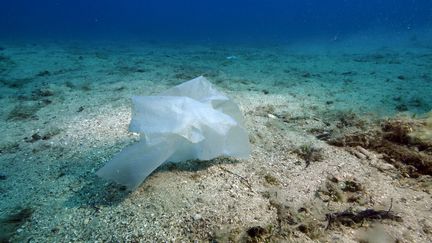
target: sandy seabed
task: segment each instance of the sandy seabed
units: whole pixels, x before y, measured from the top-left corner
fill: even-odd
[[[376,152],[359,147],[351,148],[332,146],[324,139],[337,133],[368,129],[368,125],[396,115],[421,116],[432,109],[432,49],[426,40],[412,40],[399,45],[345,43],[257,46],[197,45],[138,42],[129,43],[35,42],[0,42],[0,180],[0,240],[16,242],[206,242],[432,242],[432,181],[429,175],[410,178]],[[136,191],[131,192],[96,177],[95,172],[120,150],[139,138],[127,132],[132,95],[151,95],[202,74],[238,103],[245,117],[253,152],[250,159],[217,158],[211,161],[188,161],[177,164],[166,164],[153,173]],[[388,213],[376,218],[334,220],[338,212],[357,213],[369,209]]]

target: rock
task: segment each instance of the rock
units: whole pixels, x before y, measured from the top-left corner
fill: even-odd
[[[278,119],[277,118],[275,115],[271,114],[267,114],[268,118],[274,119]]]
[[[350,149],[349,152],[350,152],[358,158],[362,160],[366,159],[367,158],[366,155],[354,149]]]
[[[194,220],[197,221],[201,219],[202,219],[202,215],[200,214],[195,214],[193,217]]]

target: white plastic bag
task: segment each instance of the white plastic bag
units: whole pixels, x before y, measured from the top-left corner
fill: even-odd
[[[136,189],[145,179],[149,174],[166,161],[177,162],[193,159],[209,160],[219,156],[231,156],[241,158],[247,158],[250,154],[250,146],[248,136],[243,124],[243,117],[238,106],[222,93],[213,88],[210,82],[202,76],[173,87],[157,96],[141,96],[133,97],[132,119],[129,128],[130,132],[141,133],[141,141],[126,148],[116,155],[104,167],[97,171],[97,175],[103,178],[114,181],[125,186],[131,190]]]

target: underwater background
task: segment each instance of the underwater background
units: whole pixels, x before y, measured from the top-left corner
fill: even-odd
[[[80,0],[10,1],[2,0],[0,8],[0,242],[432,242],[432,0],[335,0],[329,1],[237,0],[127,0]],[[131,115],[131,97],[154,95],[202,75],[238,105],[243,115],[252,151],[249,159],[222,157],[206,161],[167,162],[156,170],[134,192],[96,176],[96,172],[127,146],[138,142],[139,135],[128,131]]]
[[[3,1],[0,16],[1,38],[54,38],[75,39],[86,38],[107,39],[140,38],[153,40],[176,41],[181,40],[190,42],[203,41],[211,42],[220,41],[235,42],[278,41],[283,43],[303,40],[305,38],[317,38],[327,41],[342,39],[347,36],[361,32],[374,31],[382,33],[403,33],[418,34],[430,28],[432,3],[427,0],[373,0],[366,2],[358,0],[338,0],[327,2],[312,0],[301,1],[259,0],[240,1],[192,0],[179,1],[167,0],[147,0],[143,1],[133,0],[123,2],[112,0],[80,1],[50,0],[39,2],[19,0],[15,1]]]

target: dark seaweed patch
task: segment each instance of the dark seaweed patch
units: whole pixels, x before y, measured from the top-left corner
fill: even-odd
[[[53,90],[49,88],[40,88],[38,89],[33,91],[33,99],[36,100],[45,97],[53,96],[55,94],[54,90]]]
[[[0,79],[0,83],[2,83],[4,85],[9,87],[10,88],[20,88],[27,84],[28,83],[32,81],[32,79],[30,78],[20,78],[18,79]],[[0,68],[0,74],[1,72],[1,66]]]
[[[38,102],[33,102],[31,103],[21,103],[17,105],[10,111],[8,116],[7,119],[9,121],[16,121],[33,119],[37,119],[37,115],[36,114],[42,107],[42,105]]]
[[[418,177],[421,175],[432,175],[432,143],[430,139],[432,127],[426,119],[394,119],[381,122],[380,128],[370,128],[370,130],[351,133],[346,134],[342,136],[331,139],[328,141],[331,145],[353,147],[360,146],[364,148],[373,150],[379,153],[383,154],[385,160],[394,165],[405,175],[412,177]]]
[[[28,137],[24,138],[25,141],[31,143],[41,140],[48,140],[57,135],[62,131],[58,128],[54,127],[55,128],[51,128],[45,131],[42,135],[38,133],[34,133],[29,139]]]
[[[318,239],[321,235],[325,226],[319,221],[315,220],[320,217],[317,212],[314,212],[314,210],[309,210],[312,208],[322,208],[323,205],[316,205],[309,207],[302,207],[297,210],[292,209],[284,203],[278,201],[270,198],[270,204],[276,209],[277,213],[277,219],[276,217],[277,225],[274,234],[279,236],[286,237],[292,235],[295,231],[299,231],[303,233],[312,239]]]
[[[41,71],[35,76],[39,77],[43,77],[48,76],[52,75],[50,74],[52,73],[47,70],[43,70],[45,71]]]
[[[250,228],[246,231],[247,233],[250,237],[255,238],[261,237],[268,232],[267,231],[267,230],[260,226],[255,226]]]
[[[4,74],[16,67],[16,63],[9,57],[5,56],[1,54],[0,55],[0,74]],[[5,82],[2,80],[0,80],[0,82],[4,84]]]
[[[6,143],[0,144],[0,154],[3,154],[14,153],[18,151],[20,147],[18,142],[8,142],[10,143]]]
[[[316,162],[321,161],[323,160],[323,156],[322,149],[315,146],[311,144],[305,144],[301,146],[298,149],[294,150],[295,153],[306,162],[306,167],[308,167],[309,166],[311,162]]]
[[[264,178],[267,184],[268,183],[270,185],[276,186],[280,184],[278,179],[272,175],[270,174],[266,174],[264,177]]]
[[[333,201],[338,202],[342,202],[357,203],[361,205],[368,203],[368,198],[365,193],[363,186],[355,179],[351,180],[340,180],[335,177],[328,177],[324,185],[319,188],[316,194],[322,201],[326,202]]]
[[[0,242],[9,242],[11,237],[12,237],[18,228],[28,221],[31,217],[33,213],[33,209],[29,208],[24,208],[17,211],[19,212],[12,213],[3,218],[0,219]]]
[[[147,70],[141,67],[137,66],[119,66],[117,69],[121,74],[126,75],[134,73],[142,73],[147,72]]]
[[[383,220],[387,219],[399,222],[402,222],[402,218],[400,216],[396,215],[392,212],[391,208],[388,210],[382,210],[368,209],[356,212],[354,212],[347,210],[341,212],[331,213],[326,214],[326,218],[328,222],[326,229],[329,229],[335,225],[339,224],[350,227],[361,226],[367,221],[372,221]]]

